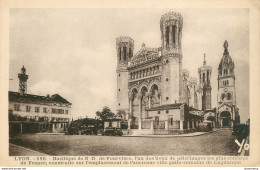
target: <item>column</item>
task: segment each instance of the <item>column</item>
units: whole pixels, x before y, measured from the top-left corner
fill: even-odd
[[[192,120],[192,129],[194,129],[194,120],[192,118],[191,122]]]
[[[161,93],[159,94],[160,106],[162,105],[162,98]]]
[[[138,129],[141,129],[141,122],[142,116],[142,112],[141,107],[142,109],[141,104],[142,104],[141,97],[142,97],[140,93],[138,96],[139,102],[139,125]]]
[[[130,131],[131,127],[131,121],[133,113],[132,112],[132,93],[130,96],[130,111],[128,119],[128,128]]]
[[[198,127],[198,123],[199,124],[197,119],[196,122],[196,127]]]
[[[162,48],[165,48],[166,44],[166,36],[165,38],[166,34],[166,27],[167,26],[163,25],[163,42],[162,40],[163,43]]]
[[[155,121],[151,120],[151,125],[150,129],[153,130],[154,128],[154,122]]]
[[[166,120],[165,123],[165,129],[168,130],[168,120]]]
[[[175,29],[176,27],[175,33],[175,37],[176,47],[179,48],[179,38],[181,37],[178,37],[179,33],[179,23],[177,20],[176,25]]]
[[[148,100],[149,108],[151,108],[151,94],[149,92],[148,96]]]
[[[191,128],[189,126],[189,121],[187,121],[187,129]]]
[[[180,120],[180,130],[183,130],[183,120]]]

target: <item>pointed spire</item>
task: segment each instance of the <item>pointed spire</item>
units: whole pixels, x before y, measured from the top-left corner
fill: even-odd
[[[206,54],[204,52],[204,59],[203,64],[205,67],[206,63],[206,59],[205,61]]]
[[[228,54],[228,41],[226,39],[223,46],[224,46],[224,54]]]

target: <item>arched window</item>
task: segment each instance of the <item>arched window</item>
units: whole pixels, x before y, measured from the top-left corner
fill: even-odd
[[[148,108],[149,106],[149,99],[147,95],[148,91],[146,87],[142,87],[141,92],[142,97],[141,98],[141,109],[143,114],[145,112],[145,108]]]
[[[227,75],[228,73],[228,69],[224,69],[224,75]]]
[[[118,49],[119,53],[119,59],[121,62],[121,48]]]
[[[203,83],[205,83],[205,73],[203,73]]]
[[[127,48],[125,47],[123,48],[124,56],[124,60],[126,60],[127,50]]]
[[[160,101],[159,96],[158,86],[157,85],[153,85],[151,88],[151,107],[155,107],[160,105]]]
[[[224,92],[221,96],[221,97],[222,102],[225,98],[225,96]]]
[[[132,107],[132,111],[133,117],[136,117],[137,113],[138,115],[139,109],[139,104],[138,93],[137,89],[133,89],[132,92],[132,99],[131,97],[132,102],[132,106],[129,107]],[[135,119],[134,120],[135,122]]]
[[[172,41],[174,46],[176,43],[176,35],[175,37],[176,33],[176,26],[174,24],[172,27]]]
[[[166,42],[166,46],[170,45],[169,44],[169,26],[167,26],[166,29],[166,36],[165,34]]]
[[[231,94],[229,93],[227,93],[227,100],[231,100]]]

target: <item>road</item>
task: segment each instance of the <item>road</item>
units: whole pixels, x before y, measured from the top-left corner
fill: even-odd
[[[72,136],[68,135],[53,135],[31,134],[26,134],[18,135],[9,140],[12,143],[36,151],[49,155],[58,156],[88,156],[92,155],[97,156],[104,155],[127,155],[131,156],[136,155],[201,155],[237,155],[238,147],[234,141],[234,137],[231,133],[231,130],[220,130],[215,132],[206,134],[200,136],[186,137],[154,138],[156,137],[125,137],[103,136],[96,136],[76,135]],[[10,150],[10,156],[16,156],[17,152],[15,153]]]

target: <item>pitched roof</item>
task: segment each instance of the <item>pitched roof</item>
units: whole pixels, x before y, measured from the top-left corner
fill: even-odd
[[[203,118],[203,116],[201,115],[190,113],[189,112],[189,117],[192,118]]]
[[[131,66],[134,66],[142,64],[147,62],[152,61],[159,58],[158,52],[158,48],[149,48],[144,46],[146,45],[143,45],[141,49],[135,54],[130,63]]]
[[[178,103],[174,104],[171,104],[163,105],[155,107],[153,107],[145,110],[148,111],[163,110],[172,109],[178,109],[183,105],[185,104],[183,103]]]
[[[221,106],[227,105],[228,107],[232,107],[230,104],[223,102],[220,104],[219,104],[218,108],[223,107]]]
[[[55,94],[49,97],[47,96],[42,96],[30,94],[26,94],[22,95],[21,93],[9,91],[9,101],[19,102],[28,103],[54,103],[52,102],[67,104],[72,104],[58,94]]]

